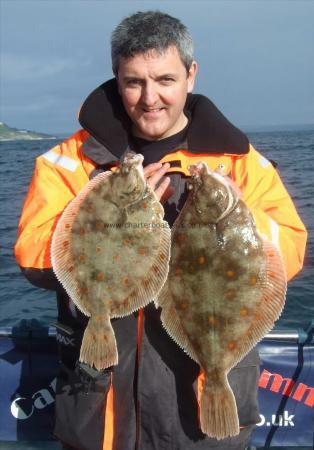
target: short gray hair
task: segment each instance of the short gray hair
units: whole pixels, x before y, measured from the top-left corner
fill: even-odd
[[[192,38],[186,26],[178,19],[159,11],[151,11],[141,12],[141,11],[125,18],[121,22],[114,30],[111,37],[111,46],[112,68],[115,75],[117,75],[119,66],[119,61],[120,57],[128,58],[138,54],[145,53],[150,50],[155,50],[162,54],[171,46],[175,46],[188,73],[193,61],[193,43]]]

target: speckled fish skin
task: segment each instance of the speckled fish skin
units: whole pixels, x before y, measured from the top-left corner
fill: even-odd
[[[272,327],[282,311],[286,290],[286,279],[283,264],[279,253],[275,246],[263,239],[258,233],[251,213],[229,182],[225,178],[209,169],[204,162],[190,167],[192,177],[190,187],[191,191],[186,203],[174,225],[172,235],[171,257],[168,278],[156,302],[162,309],[161,315],[164,326],[172,338],[200,365],[205,377],[205,381],[200,404],[200,424],[202,431],[210,436],[219,439],[237,435],[240,431],[237,410],[234,396],[227,379],[227,374]]]
[[[55,273],[78,308],[90,318],[84,334],[80,355],[80,360],[99,370],[118,363],[118,356],[115,338],[110,319],[114,317],[122,317],[135,311],[149,303],[159,292],[167,276],[170,254],[170,230],[167,223],[163,221],[163,209],[152,189],[146,184],[142,167],[143,155],[128,154],[117,171],[101,173],[87,184],[78,196],[68,205],[58,223],[52,242],[52,262]]]

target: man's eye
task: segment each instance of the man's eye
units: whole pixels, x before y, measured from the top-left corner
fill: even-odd
[[[170,84],[174,82],[175,80],[173,78],[169,77],[165,77],[161,79],[161,83],[164,84]]]
[[[127,81],[127,86],[135,86],[140,85],[140,80],[132,79]]]

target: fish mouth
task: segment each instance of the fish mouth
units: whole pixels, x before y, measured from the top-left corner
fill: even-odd
[[[125,164],[130,166],[133,165],[137,165],[142,164],[144,160],[144,156],[142,154],[129,151],[124,157],[122,161],[122,164]]]
[[[211,172],[206,163],[202,162],[198,162],[197,164],[193,164],[188,166],[188,170],[189,170],[191,176],[194,177],[200,176],[205,173]]]
[[[137,170],[140,174],[142,178],[144,178],[144,174],[143,165],[144,157],[142,154],[136,153],[129,151],[129,152],[125,154],[121,162],[121,169],[122,173],[128,173],[133,169]]]
[[[225,179],[224,176],[215,170],[213,170],[207,166],[207,164],[201,161],[196,164],[195,164],[188,166],[188,169],[192,178],[194,178],[197,183],[200,180],[203,175],[210,175],[216,179],[216,180],[225,185],[227,184]]]
[[[197,164],[193,164],[188,166],[188,170],[189,170],[191,178],[191,185],[190,189],[197,190],[202,184],[202,176],[204,173],[208,173],[208,168],[206,164],[202,162],[198,162]]]

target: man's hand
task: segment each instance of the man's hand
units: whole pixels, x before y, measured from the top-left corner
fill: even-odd
[[[163,203],[173,194],[174,188],[170,184],[170,177],[164,177],[167,171],[170,167],[170,163],[152,163],[144,168],[144,177],[148,184],[154,191],[159,201]]]

